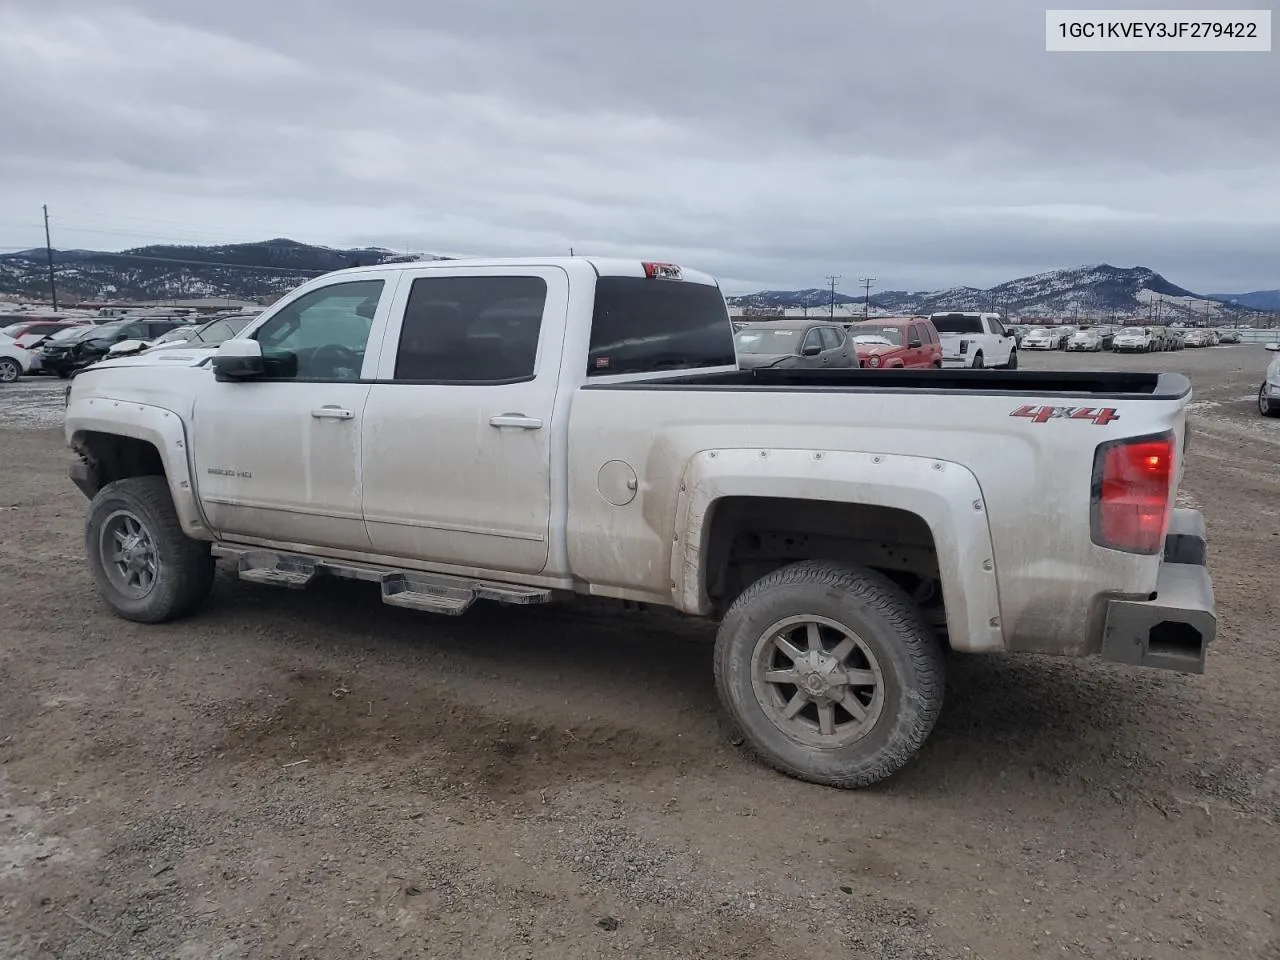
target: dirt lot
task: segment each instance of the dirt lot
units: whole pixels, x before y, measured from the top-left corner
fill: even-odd
[[[342,958],[385,957],[926,958],[1280,958],[1280,422],[1262,422],[1251,405],[1266,359],[1259,346],[1128,357],[1029,356],[1023,366],[1176,368],[1193,376],[1196,404],[1185,499],[1205,511],[1222,628],[1205,677],[1167,675],[1075,661],[962,658],[952,664],[946,709],[922,756],[890,784],[850,794],[776,776],[742,756],[723,727],[711,680],[710,627],[669,618],[590,609],[478,610],[457,621],[386,608],[366,586],[338,584],[302,594],[239,583],[224,571],[203,614],[180,624],[147,628],[114,619],[97,599],[81,556],[83,500],[66,479],[57,383],[30,379],[0,390],[0,958]]]

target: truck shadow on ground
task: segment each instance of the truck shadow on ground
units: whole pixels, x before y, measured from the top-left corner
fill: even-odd
[[[711,661],[714,625],[662,612],[627,613],[608,605],[520,608],[480,604],[462,618],[444,618],[387,608],[370,585],[335,581],[304,593],[240,583],[224,574],[202,617],[230,621],[248,616],[282,664],[282,694],[265,714],[262,704],[248,704],[228,721],[230,755],[287,761],[307,754],[332,758],[418,751],[453,757],[462,778],[477,778],[506,792],[519,792],[556,769],[567,779],[603,779],[680,770],[729,755],[752,762],[731,746],[734,736],[715,695]],[[1084,793],[1114,794],[1162,762],[1150,754],[1153,729],[1166,728],[1156,742],[1175,740],[1188,678],[1130,671],[1095,662],[1048,658],[953,656],[948,661],[948,699],[936,728],[915,763],[876,790],[907,796],[981,797],[998,780],[1024,791],[1051,793],[1073,783]],[[358,673],[379,670],[376,695],[357,691]],[[454,695],[459,677],[474,688],[468,696]]]

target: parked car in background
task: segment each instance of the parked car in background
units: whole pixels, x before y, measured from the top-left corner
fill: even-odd
[[[5,328],[5,333],[14,338],[18,345],[31,354],[31,364],[27,372],[36,373],[41,371],[42,361],[41,345],[51,337],[65,330],[76,330],[91,326],[86,319],[38,321],[15,324]]]
[[[1259,413],[1265,417],[1280,417],[1280,342],[1272,342],[1265,345],[1265,350],[1278,354],[1270,362],[1266,370],[1258,395],[1258,405]]]
[[[781,320],[746,324],[734,335],[740,369],[804,367],[826,368],[837,367],[857,367],[857,361],[844,327],[840,324],[825,322]]]
[[[1211,345],[1211,338],[1207,330],[1201,329],[1193,329],[1186,331],[1183,341],[1185,347],[1197,348]]]
[[[1155,342],[1150,329],[1143,327],[1127,327],[1120,330],[1113,341],[1113,352],[1150,352],[1154,350]]]
[[[1101,352],[1104,348],[1102,334],[1094,327],[1075,332],[1068,340],[1066,350],[1071,351]]]
[[[16,380],[30,369],[32,362],[31,353],[23,348],[11,337],[0,333],[0,383],[9,383]]]
[[[1242,339],[1240,333],[1236,330],[1227,330],[1221,332],[1220,339],[1220,343],[1225,344],[1240,344]]]
[[[941,368],[943,364],[943,350],[940,337],[927,317],[886,317],[848,324],[848,334],[853,345],[859,366],[871,368]]]
[[[163,349],[190,347],[213,347],[233,337],[259,314],[254,313],[212,319],[203,324],[194,324],[179,326],[150,341],[133,339],[122,341],[111,346],[108,353],[111,357]]]
[[[1028,333],[1021,343],[1024,350],[1056,350],[1065,348],[1067,344],[1067,335],[1061,328],[1053,327],[1037,327]]]
[[[43,350],[42,361],[45,368],[59,377],[66,378],[81,369],[105,357],[113,344],[130,339],[152,339],[183,324],[181,319],[148,319],[144,320],[120,320],[87,328],[85,335],[51,342]]]
[[[928,318],[939,335],[943,351],[943,365],[974,368],[998,367],[1017,368],[1017,343],[1014,337],[1005,327],[997,314],[976,312],[948,312],[933,314]]]

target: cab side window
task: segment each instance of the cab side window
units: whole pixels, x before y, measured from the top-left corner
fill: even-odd
[[[393,378],[397,381],[466,384],[517,382],[534,378],[542,318],[547,296],[547,281],[537,276],[454,276],[450,277],[424,277],[414,280],[405,310]]]
[[[365,280],[333,284],[310,292],[289,304],[260,327],[253,336],[260,342],[268,378],[306,381],[350,381],[359,379],[372,323],[384,286],[383,280]]]

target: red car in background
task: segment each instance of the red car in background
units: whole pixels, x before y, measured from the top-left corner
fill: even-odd
[[[943,352],[938,333],[929,319],[925,317],[879,317],[847,324],[850,340],[855,348],[860,368],[915,368],[934,369],[943,367]]]

